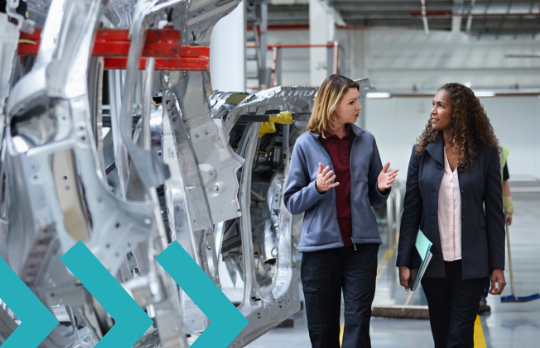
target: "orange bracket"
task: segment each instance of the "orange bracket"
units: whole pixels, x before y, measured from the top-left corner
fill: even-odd
[[[209,46],[180,46],[180,31],[172,29],[172,27],[166,27],[160,30],[148,30],[139,69],[144,71],[146,63],[146,58],[155,57],[155,70],[188,71],[209,71]],[[128,38],[129,30],[125,29],[99,29],[97,34],[92,53],[92,57],[104,57],[105,70],[126,69],[129,50],[131,42]],[[33,34],[21,33],[20,41],[17,53],[21,56],[32,56],[37,54],[41,38],[41,29],[36,29]]]

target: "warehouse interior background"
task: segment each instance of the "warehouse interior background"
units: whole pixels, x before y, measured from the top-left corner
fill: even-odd
[[[245,1],[243,5],[216,24],[211,43],[212,82],[214,90],[254,91],[274,86],[319,86],[327,75],[336,71],[353,79],[368,78],[378,91],[361,98],[362,110],[357,124],[373,133],[377,141],[382,160],[401,170],[397,179],[404,183],[412,147],[428,120],[433,96],[439,87],[448,82],[457,82],[470,86],[481,100],[501,145],[511,150],[508,161],[511,185],[516,207],[513,245],[516,286],[526,293],[539,291],[538,271],[533,267],[540,262],[538,255],[540,192],[540,70],[540,1],[459,0],[395,1],[335,0],[291,0]],[[538,303],[518,305],[501,305],[498,299],[490,298],[491,316],[482,316],[483,337],[474,343],[480,347],[536,347],[535,338],[540,327]],[[372,326],[373,346],[432,347],[428,321],[373,320]],[[281,343],[287,346],[308,347],[310,343],[304,321],[299,316],[295,329],[276,329],[250,345],[254,348],[274,346]],[[387,301],[390,293],[393,304],[406,301],[393,275],[395,259],[391,259],[387,265],[388,281],[378,282],[375,304]],[[225,288],[235,287],[226,279],[222,279]],[[380,258],[385,250],[383,245]]]
[[[448,82],[459,82],[469,86],[482,97],[482,102],[494,127],[501,144],[510,149],[512,154],[509,163],[513,175],[532,175],[540,172],[540,157],[530,155],[540,149],[540,138],[536,135],[539,124],[540,100],[540,1],[468,1],[426,1],[427,26],[423,22],[421,1],[375,1],[353,0],[330,1],[312,0],[275,0],[271,1],[250,1],[216,24],[211,43],[211,56],[213,88],[223,90],[254,90],[260,87],[257,77],[256,45],[253,33],[261,30],[251,22],[261,21],[249,11],[252,6],[257,12],[261,5],[267,5],[266,45],[317,45],[337,43],[339,48],[338,63],[339,73],[352,78],[368,78],[382,94],[363,100],[359,124],[375,134],[383,160],[391,162],[393,168],[400,168],[404,177],[412,145],[426,123],[431,109],[431,98],[439,87]],[[278,52],[279,76],[277,83],[285,86],[304,85],[319,86],[328,73],[334,48],[279,48]],[[272,46],[264,54],[268,79],[274,62]],[[239,67],[231,69],[231,63]]]
[[[400,171],[384,206],[372,209],[381,237],[370,333],[373,348],[433,348],[426,296],[421,287],[411,295],[401,288],[395,261],[411,150],[429,120],[433,96],[444,83],[457,82],[470,87],[483,104],[501,146],[508,149],[509,184],[515,210],[511,226],[507,226],[505,277],[507,284],[501,296],[489,296],[474,325],[474,348],[537,348],[540,329],[540,7],[540,1],[505,0],[0,0],[0,31],[0,132],[2,139],[0,169],[0,268],[4,269],[0,296],[0,346],[11,338],[36,340],[41,348],[92,348],[124,322],[123,344],[137,348],[184,348],[207,339],[234,348],[311,347],[300,275],[302,255],[298,250],[304,214],[292,215],[283,199],[293,147],[306,128],[318,87],[328,75],[337,73],[361,81],[361,112],[356,124],[374,134],[382,162]],[[65,261],[76,249],[78,264],[102,270],[103,277],[85,281]],[[29,305],[32,293],[36,300],[29,315],[51,314],[17,329],[26,320],[6,294],[7,289],[20,304]],[[139,316],[113,317],[115,304],[120,314],[130,304]],[[530,295],[531,302],[501,302],[510,295]],[[173,255],[184,257],[161,263],[161,256],[173,244]],[[17,276],[30,295],[14,289]],[[394,310],[393,315],[379,315],[379,308]],[[342,300],[340,326],[344,330],[344,305]],[[202,268],[201,276],[194,277],[190,270]],[[175,277],[170,271],[187,271]],[[122,305],[119,293],[129,301]]]

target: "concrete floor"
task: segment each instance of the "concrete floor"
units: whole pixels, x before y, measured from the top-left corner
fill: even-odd
[[[533,193],[513,193],[515,211],[513,225],[510,227],[513,265],[516,296],[525,296],[540,292],[540,233],[540,192]],[[481,319],[485,342],[478,342],[477,347],[510,348],[533,348],[540,347],[540,300],[524,303],[500,303],[500,297],[489,296],[488,303],[492,309],[490,314],[482,315]],[[390,347],[413,348],[434,347],[428,320],[413,320],[373,318],[371,326],[372,347]],[[276,328],[246,347],[253,348],[285,347],[304,348],[311,347],[308,334],[305,314],[303,310],[294,316],[294,328]],[[395,266],[395,254],[393,254],[378,281],[374,305],[405,304],[407,295],[397,282],[397,274]],[[423,292],[418,289],[412,300],[411,304],[427,304]],[[505,274],[508,285],[501,296],[511,295],[508,259]],[[528,182],[512,183],[512,187],[540,187],[540,183]],[[387,249],[383,244],[379,254],[380,261]]]

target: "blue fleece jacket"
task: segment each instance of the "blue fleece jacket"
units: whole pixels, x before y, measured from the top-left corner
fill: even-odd
[[[331,189],[321,195],[316,189],[315,185],[320,161],[324,167],[329,166],[334,170],[330,156],[326,150],[318,134],[307,132],[298,138],[294,147],[285,189],[283,197],[286,208],[293,214],[300,214],[305,212],[299,247],[299,252],[309,252],[325,249],[343,247],[343,243],[338,222],[335,190]],[[377,179],[383,168],[374,136],[369,132],[351,124],[351,131],[354,132],[350,152],[352,231],[352,244],[375,243],[382,244],[375,218],[372,211],[371,207],[380,207],[385,203],[388,197],[389,190],[383,194],[378,190]]]

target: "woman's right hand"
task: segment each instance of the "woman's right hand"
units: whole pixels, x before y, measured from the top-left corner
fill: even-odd
[[[406,266],[399,266],[399,273],[400,285],[404,287],[407,292],[409,291],[409,287],[410,269]]]
[[[319,168],[316,181],[316,188],[319,193],[323,193],[339,185],[339,182],[333,183],[331,182],[336,179],[336,175],[332,175],[333,172],[328,165],[323,171],[323,165],[319,161]]]

